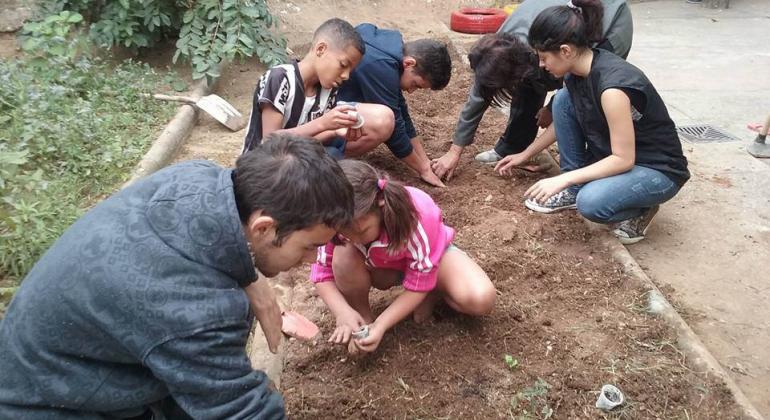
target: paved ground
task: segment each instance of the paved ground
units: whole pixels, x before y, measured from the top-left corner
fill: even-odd
[[[755,160],[745,152],[745,147],[755,136],[745,128],[747,123],[764,120],[770,112],[770,50],[766,49],[770,38],[770,2],[763,0],[732,0],[731,9],[720,11],[687,4],[684,0],[664,1],[633,4],[635,39],[629,61],[643,69],[660,91],[677,125],[711,123],[738,137],[742,141],[717,144],[684,144],[694,178],[672,202],[663,207],[646,240],[628,249],[659,286],[669,287],[667,294],[677,302],[693,328],[716,358],[728,369],[749,398],[766,417],[770,417],[770,276],[770,167],[770,161]]]

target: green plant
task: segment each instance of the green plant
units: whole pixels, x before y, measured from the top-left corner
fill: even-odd
[[[82,38],[75,35],[74,30],[77,24],[83,21],[83,16],[78,12],[62,11],[51,15],[40,21],[29,22],[24,25],[21,32],[22,46],[23,50],[36,56],[43,61],[53,57],[62,57],[72,60],[79,54],[84,47]]]
[[[94,57],[49,57],[44,67],[35,58],[0,61],[0,198],[0,278],[22,278],[49,245],[78,217],[99,198],[110,193],[124,180],[156,134],[156,128],[171,115],[174,106],[145,98],[140,94],[155,91],[162,83],[162,77],[147,66],[129,62],[114,67]]]
[[[205,77],[219,77],[219,63],[237,58],[256,56],[268,66],[285,61],[285,39],[271,32],[275,23],[264,0],[122,0],[116,1],[90,0],[46,0],[43,9],[56,17],[67,11],[76,12],[84,17],[91,39],[103,47],[121,46],[134,49],[151,47],[166,39],[176,39],[176,50],[173,61],[183,58],[191,63],[194,79]],[[50,16],[41,21],[46,22]]]
[[[505,354],[504,357],[504,361],[510,370],[513,370],[518,367],[519,361],[509,354]]]
[[[552,386],[540,377],[533,385],[520,391],[512,398],[511,405],[510,417],[520,420],[535,419],[548,419],[553,416],[554,410],[549,406],[547,398],[548,391]],[[523,402],[528,402],[522,409],[518,406]],[[520,413],[516,416],[514,412]]]

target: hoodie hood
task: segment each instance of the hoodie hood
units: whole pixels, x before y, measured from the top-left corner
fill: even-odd
[[[188,167],[183,171],[176,170],[174,182],[165,182],[154,193],[148,203],[146,213],[147,222],[162,242],[179,253],[186,259],[193,261],[218,271],[235,280],[242,286],[250,283],[256,278],[256,274],[236,206],[232,180],[233,169],[224,169],[207,162],[190,162],[183,165]]]
[[[364,60],[367,61],[385,58],[393,59],[401,63],[403,59],[403,47],[404,43],[400,31],[381,29],[370,23],[364,23],[356,27],[356,29],[362,37],[366,45],[366,51]]]

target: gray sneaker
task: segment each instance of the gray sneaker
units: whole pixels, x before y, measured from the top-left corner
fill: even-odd
[[[490,164],[494,164],[503,158],[493,149],[480,153],[475,156],[475,160],[483,163]]]
[[[623,245],[633,244],[638,242],[645,238],[646,233],[652,221],[659,210],[659,206],[654,206],[640,216],[620,222],[616,226],[612,232],[619,240]]]
[[[569,209],[576,209],[576,199],[577,195],[569,189],[565,189],[549,198],[542,204],[528,198],[525,202],[526,207],[534,211],[542,213],[551,213]]]

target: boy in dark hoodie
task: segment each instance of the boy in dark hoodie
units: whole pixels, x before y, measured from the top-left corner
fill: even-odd
[[[316,141],[289,135],[274,135],[268,142],[239,158],[233,171],[206,161],[183,162],[160,171],[110,196],[74,223],[51,247],[27,275],[0,324],[0,419],[187,418],[234,418],[285,419],[283,402],[263,372],[252,370],[245,348],[255,313],[273,352],[280,341],[281,314],[269,285],[257,276],[257,270],[268,277],[316,258],[317,248],[330,240],[338,228],[349,223],[353,215],[352,188],[337,164]]]
[[[356,27],[366,46],[364,57],[340,90],[338,96],[341,101],[362,102],[358,109],[366,121],[365,127],[376,128],[377,123],[370,124],[365,105],[371,104],[384,104],[394,112],[395,125],[389,136],[369,138],[347,143],[344,154],[349,157],[360,156],[385,142],[393,154],[417,172],[424,181],[435,186],[444,186],[440,179],[432,172],[431,165],[409,115],[407,104],[402,91],[411,93],[418,89],[442,90],[448,84],[451,74],[451,60],[446,45],[434,40],[423,39],[404,43],[402,36],[398,31],[380,29],[371,24],[365,23]]]

